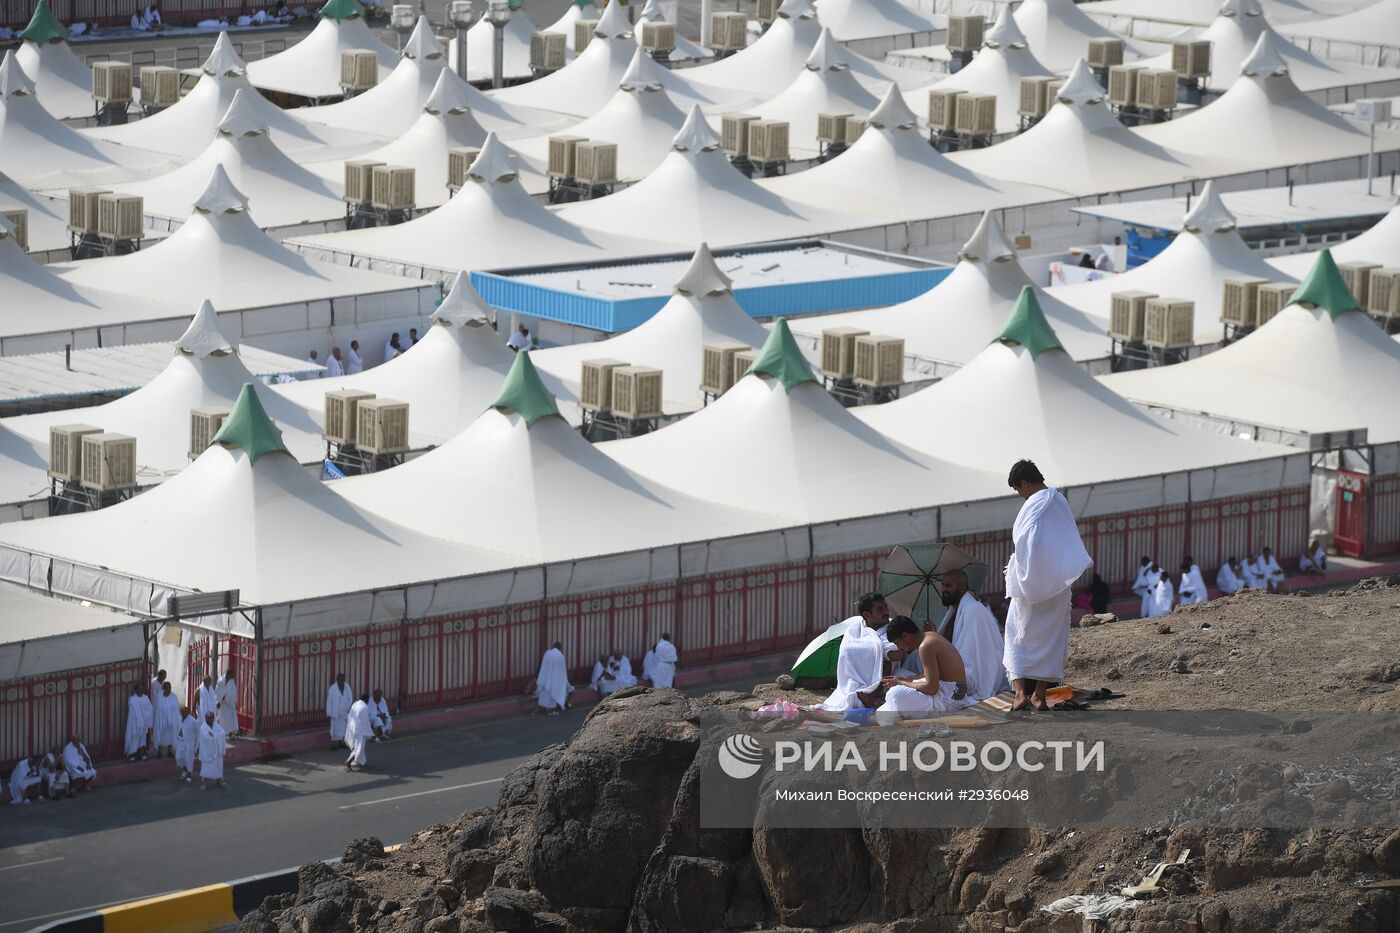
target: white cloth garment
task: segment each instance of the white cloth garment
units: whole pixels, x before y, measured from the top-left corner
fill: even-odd
[[[21,803],[28,789],[41,783],[42,777],[38,769],[33,766],[27,756],[18,762],[11,776],[9,785],[12,803]]]
[[[97,773],[92,766],[91,758],[86,749],[84,744],[70,742],[65,747],[63,751],[64,766],[71,779],[94,779]]]
[[[1271,554],[1266,557],[1262,555],[1255,566],[1265,585],[1277,585],[1283,582],[1285,575],[1275,555]]]
[[[1003,663],[1004,641],[996,619],[989,608],[968,591],[960,599],[954,619],[951,642],[963,660],[967,678],[967,697],[975,702],[995,695],[1006,687],[1007,679]]]
[[[642,664],[642,678],[650,682],[654,681],[654,676],[656,664],[656,657],[654,649],[649,649],[644,656]]]
[[[1263,586],[1263,582],[1257,566],[1251,558],[1247,556],[1240,560],[1240,578],[1244,587],[1251,588],[1259,588]]]
[[[864,619],[858,617],[847,628],[843,635],[838,657],[836,688],[819,707],[831,711],[842,711],[863,706],[857,694],[869,692],[879,686],[883,672],[884,644],[875,631],[867,626]]]
[[[56,797],[68,791],[69,785],[69,776],[61,758],[51,753],[47,753],[41,761],[40,768],[41,776],[45,783],[49,796]]]
[[[218,714],[217,706],[218,700],[216,688],[212,684],[206,687],[202,682],[197,693],[195,714],[202,723],[207,713],[212,712]]]
[[[158,748],[174,746],[180,725],[180,707],[179,698],[172,694],[159,696],[156,704],[153,731],[153,744]]]
[[[636,685],[638,679],[633,675],[630,661],[625,654],[620,657],[613,659],[610,663],[610,668],[615,680],[614,691]]]
[[[393,721],[386,698],[382,697],[376,701],[371,699],[370,703],[373,720],[385,734],[391,734],[393,730]]]
[[[590,677],[590,687],[594,690],[600,693],[607,693],[605,689],[608,671],[606,667],[600,659],[599,661],[595,661]]]
[[[353,763],[362,767],[367,763],[366,744],[373,736],[369,703],[357,699],[349,708],[345,731],[345,742],[351,751],[346,763]]]
[[[201,780],[223,780],[225,741],[225,733],[216,720],[214,724],[202,723],[199,728],[198,743],[198,756]]]
[[[154,705],[156,700],[163,694],[162,682],[157,678],[153,678],[149,687],[148,696]]]
[[[390,341],[386,341],[384,348],[384,361],[387,362],[395,358],[400,354],[401,350],[396,350]]]
[[[1067,501],[1056,489],[1048,487],[1030,496],[1023,504],[1012,530],[1014,550],[1005,570],[1006,594],[1011,599],[1006,628],[1004,665],[1010,679],[1030,679],[1056,682],[1062,679],[1067,658],[1070,623],[1071,585],[1094,564],[1078,534],[1077,524]]]
[[[678,663],[678,651],[669,640],[662,638],[657,643],[655,647],[655,665],[652,680],[654,686],[658,688],[671,687],[674,682],[676,667]]]
[[[1171,613],[1175,602],[1175,590],[1169,576],[1163,571],[1154,588],[1150,611],[1148,618],[1160,617]]]
[[[341,377],[344,373],[344,369],[341,362],[333,355],[327,357],[325,377],[330,378]]]
[[[931,695],[911,687],[900,685],[893,686],[887,691],[885,701],[876,711],[875,716],[877,722],[882,725],[889,725],[901,718],[921,718],[955,713],[969,705],[967,701],[953,699],[958,684],[948,681],[940,681],[937,695]]]
[[[1148,580],[1150,564],[1140,566],[1138,574],[1132,588],[1133,592],[1140,597],[1140,617],[1148,617],[1153,591],[1153,584]]]
[[[571,687],[568,681],[565,657],[559,648],[551,647],[543,654],[536,680],[535,693],[539,706],[547,710],[562,710],[565,706]]]
[[[154,714],[150,701],[145,695],[132,694],[128,699],[128,713],[124,741],[124,754],[129,757],[144,749],[147,744],[147,735],[153,724]]]
[[[1231,595],[1244,587],[1244,583],[1231,567],[1227,560],[1219,569],[1216,580],[1217,588],[1221,590],[1224,595]]]
[[[362,356],[352,348],[347,351],[347,364],[345,368],[346,374],[351,375],[362,372],[364,368],[364,362]]]
[[[1181,604],[1185,605],[1200,604],[1206,603],[1209,598],[1208,588],[1204,580],[1199,565],[1193,563],[1183,577],[1179,595]]]
[[[1299,559],[1299,571],[1308,572],[1314,570],[1325,571],[1327,567],[1327,559],[1325,550],[1320,546],[1309,554],[1306,550]]]
[[[531,345],[530,337],[516,329],[511,334],[507,341],[507,346],[518,351],[521,350],[528,350]]]
[[[354,694],[347,682],[343,688],[339,688],[333,682],[328,689],[326,704],[326,715],[330,723],[330,736],[333,742],[344,740],[346,732],[346,719],[354,701]]]
[[[401,339],[401,349],[405,352],[413,347],[418,342],[410,335]]]
[[[218,700],[219,708],[217,717],[220,725],[226,734],[232,734],[238,731],[237,703],[238,693],[237,680],[230,681],[225,678],[221,678],[216,687],[216,695]]]
[[[175,757],[177,766],[185,772],[193,772],[198,750],[199,736],[202,723],[192,714],[188,714],[181,723],[175,747]]]

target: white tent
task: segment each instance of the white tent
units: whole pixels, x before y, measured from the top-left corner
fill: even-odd
[[[1366,155],[1369,144],[1369,136],[1343,118],[1303,95],[1291,78],[1288,64],[1278,51],[1283,41],[1271,32],[1262,32],[1229,91],[1206,107],[1178,119],[1140,129],[1142,139],[1185,153],[1230,159],[1252,167],[1272,167]],[[1376,150],[1400,149],[1400,132],[1382,129],[1376,131]]]
[[[263,97],[246,78],[247,64],[241,60],[226,32],[221,32],[211,53],[202,64],[199,80],[176,104],[143,119],[120,125],[91,127],[82,131],[85,135],[127,146],[187,159],[195,158],[204,150],[237,94],[242,93],[247,107],[268,127],[271,140],[282,150],[300,159],[343,157],[368,150],[382,143],[378,126],[364,126],[365,132],[305,124]]]
[[[39,103],[51,114],[59,119],[91,118],[96,110],[92,92],[92,72],[89,66],[76,56],[66,40],[67,31],[53,14],[47,0],[40,0],[29,23],[19,36],[23,41],[15,51],[18,63],[35,85]]]
[[[470,427],[439,448],[385,473],[337,481],[336,490],[354,505],[444,540],[473,544],[519,555],[534,563],[604,555],[763,530],[778,524],[772,516],[731,511],[669,489],[654,478],[639,477],[596,449],[560,416],[551,396],[533,369],[530,353],[518,354],[498,396]],[[446,495],[424,494],[431,490],[445,491]]]
[[[597,445],[624,466],[695,496],[733,507],[778,514],[794,522],[825,522],[1005,495],[1003,478],[954,466],[893,442],[861,422],[821,387],[790,335],[785,320],[780,318],[751,369],[728,392],[699,412],[654,433]]]
[[[969,64],[954,74],[931,86],[940,90],[957,89],[969,92],[994,95],[997,99],[996,112],[996,129],[998,133],[1014,132],[1019,128],[1020,82],[1024,78],[1050,76],[1052,72],[1037,59],[1020,30],[1008,4],[1003,8],[994,26],[985,33],[983,47]],[[927,91],[921,90],[908,94],[910,102],[927,113]]]
[[[398,64],[399,56],[375,36],[364,21],[363,10],[355,0],[332,0],[320,10],[318,23],[311,33],[283,52],[249,63],[247,76],[256,87],[315,100],[338,99],[345,93],[340,84],[342,52],[352,50],[375,51],[380,63],[379,78],[382,82]]]
[[[250,216],[263,230],[345,217],[341,183],[326,181],[292,160],[269,138],[266,121],[253,104],[252,98],[239,91],[218,125],[214,136],[197,158],[157,178],[111,186],[116,191],[143,196],[145,214],[183,219],[205,190],[216,167],[222,167],[234,185],[247,199]]]
[[[815,158],[821,149],[817,138],[819,113],[847,114],[864,120],[877,105],[880,99],[851,74],[846,55],[829,30],[823,26],[820,36],[800,75],[784,90],[769,100],[746,111],[763,120],[787,122],[789,126],[789,148],[794,159]]]
[[[1201,177],[1244,171],[1244,164],[1210,156],[1186,157],[1122,125],[1109,110],[1105,93],[1082,58],[1058,93],[1056,102],[1036,125],[1024,133],[989,148],[956,152],[949,158],[981,174],[1033,184],[1039,183],[1074,196],[1163,185]]]
[[[1087,56],[1089,40],[1095,38],[1123,38],[1093,20],[1082,11],[1073,0],[1023,0],[1014,15],[1018,26],[1028,42],[1029,47],[1041,63],[1054,71],[1063,72],[1072,69],[1077,61]],[[1129,61],[1143,57],[1151,50],[1143,44],[1129,39],[1124,39],[1124,60]]]
[[[35,195],[28,191],[6,175],[0,171],[0,210],[26,210],[28,250],[34,252],[64,249],[71,245],[71,236],[67,228],[68,221],[67,202]]]
[[[1222,0],[1174,0],[1166,5],[1158,0],[1094,0],[1079,6],[1083,12],[1097,19],[1138,19],[1163,22],[1168,24],[1205,26],[1215,20]],[[1331,11],[1335,3],[1315,0],[1308,4],[1300,0],[1263,0],[1259,5],[1272,22],[1282,23],[1309,20],[1316,21]],[[1354,8],[1357,4],[1364,5],[1372,0],[1342,0],[1342,4]]]
[[[840,42],[848,42],[865,39],[941,31],[947,28],[947,18],[942,15],[928,16],[896,0],[818,0],[821,21]]]
[[[673,62],[688,61],[697,61],[709,58],[712,54],[696,43],[686,38],[682,33],[678,24],[675,40],[676,46],[669,55],[669,60]],[[658,23],[670,22],[665,16],[657,0],[647,0],[641,14],[639,22],[644,21]]]
[[[35,552],[94,568],[87,574],[89,591],[72,593],[101,603],[113,588],[113,578],[128,577],[208,592],[235,588],[248,604],[286,601],[466,575],[509,565],[509,558],[432,539],[357,508],[312,475],[287,452],[250,385],[242,393],[214,443],[183,472],[147,493],[98,511],[0,526],[0,544],[13,550]]]
[[[816,232],[849,229],[869,225],[864,218],[791,201],[762,187],[735,168],[720,150],[720,139],[695,106],[664,161],[642,181],[608,197],[566,205],[558,210],[559,217],[583,228],[622,235],[653,237],[658,241],[707,242],[726,245],[748,243],[811,235]]]
[[[133,149],[128,149],[89,139],[58,120],[43,107],[34,95],[34,87],[16,61],[12,51],[6,51],[0,65],[0,170],[30,190],[101,184],[150,174],[168,164],[168,157]]]
[[[1377,0],[1344,15],[1324,17],[1285,26],[1281,31],[1297,41],[1305,42],[1309,39],[1335,40],[1369,46],[1400,47],[1400,0]]]
[[[893,439],[912,448],[989,472],[1003,470],[1020,458],[1031,457],[1054,485],[1078,485],[1160,474],[1289,454],[1287,448],[1258,444],[1171,423],[1143,411],[1097,382],[1067,353],[1041,311],[1032,289],[1027,285],[998,335],[960,370],[932,386],[897,401],[854,409],[855,416]]]
[[[488,132],[474,119],[462,90],[465,86],[446,69],[439,71],[435,88],[421,108],[417,120],[391,142],[362,155],[363,159],[381,162],[393,166],[414,168],[415,207],[422,208],[439,206],[448,200],[448,149],[458,147],[480,148]],[[327,162],[313,163],[306,167],[328,180],[341,181],[344,177],[344,160],[336,159]]]
[[[823,329],[834,327],[860,327],[872,333],[901,337],[905,342],[905,353],[941,363],[940,371],[968,363],[996,337],[1025,288],[1031,288],[1058,334],[1064,351],[1075,360],[1101,359],[1110,355],[1107,318],[1089,315],[1043,293],[1033,285],[989,210],[972,236],[959,253],[959,263],[948,277],[922,295],[890,307],[803,318],[793,325],[794,331],[807,337],[808,345],[815,347]]]
[[[746,48],[722,60],[685,70],[687,77],[698,84],[740,90],[764,99],[778,94],[800,76],[821,34],[821,27],[816,10],[809,0],[785,0],[777,12],[777,18],[760,38]],[[928,74],[878,63],[848,50],[846,54],[852,73],[863,83],[880,92],[892,80],[905,89],[927,85],[934,77]]]
[[[418,342],[400,357],[353,375],[279,385],[272,390],[305,409],[318,423],[323,417],[324,393],[350,388],[409,403],[412,435],[428,444],[440,444],[463,430],[483,412],[499,392],[501,384],[516,357],[490,324],[491,311],[471,286],[469,273],[461,273]],[[371,348],[361,348],[367,355]]]
[[[503,79],[507,81],[529,80],[533,76],[530,54],[532,34],[536,31],[525,11],[520,10],[510,17],[503,31]],[[494,65],[494,28],[487,17],[483,16],[466,31],[467,64],[468,68],[467,81],[492,81]],[[457,72],[458,40],[453,38],[448,45],[448,66]]]
[[[575,51],[574,46],[574,24],[580,21],[601,21],[604,12],[591,0],[572,0],[557,20],[541,31],[560,33],[566,36],[566,44],[571,51]],[[513,15],[512,19],[526,17]]]
[[[1400,263],[1400,206],[1392,209],[1373,226],[1361,235],[1332,247],[1331,252],[1335,260],[1342,262],[1371,262],[1386,266],[1393,266]],[[1316,260],[1316,253],[1303,253],[1270,259],[1267,264],[1287,276],[1296,278],[1304,275]]]
[[[644,49],[636,48],[632,61],[608,104],[589,118],[568,128],[568,134],[596,141],[615,143],[618,148],[618,179],[633,182],[644,177],[657,167],[671,150],[672,141],[684,123],[685,114],[672,100],[659,73],[661,69]],[[516,140],[513,144],[522,156],[540,166],[547,165],[549,139],[543,135]],[[527,178],[526,189],[533,187]]]
[[[676,282],[673,296],[652,317],[632,330],[604,340],[532,351],[533,364],[540,370],[557,378],[577,398],[582,361],[593,359],[619,359],[631,364],[659,368],[663,375],[663,410],[667,415],[691,412],[702,407],[701,384],[703,347],[708,344],[735,341],[754,347],[763,346],[768,334],[733,298],[731,281],[717,265],[707,245],[702,243],[682,277]]]
[[[414,275],[414,270],[468,270],[544,263],[598,260],[611,256],[647,254],[665,250],[668,244],[586,231],[535,202],[518,181],[519,170],[505,145],[491,133],[468,173],[467,183],[446,204],[407,223],[298,238],[291,242],[307,255],[324,255],[378,268],[401,270]]]
[[[798,201],[828,206],[889,221],[917,220],[966,214],[986,208],[1058,200],[1062,195],[1047,188],[986,178],[954,162],[931,146],[898,88],[892,86],[879,106],[869,115],[869,124],[855,144],[832,160],[805,171],[763,180],[758,183],[773,192]]]
[[[1361,309],[1343,284],[1330,253],[1323,251],[1289,307],[1245,338],[1216,352],[1173,366],[1113,374],[1102,379],[1109,388],[1140,403],[1188,414],[1206,413],[1234,424],[1244,434],[1257,427],[1318,433],[1367,428],[1371,444],[1400,441],[1400,407],[1394,403],[1400,388],[1400,347]]]

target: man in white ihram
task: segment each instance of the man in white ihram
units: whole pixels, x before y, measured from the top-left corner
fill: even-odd
[[[156,757],[160,757],[167,752],[173,756],[181,720],[181,706],[178,699],[171,690],[170,684],[167,680],[160,685],[162,691],[154,700],[154,721],[152,733],[152,743],[156,751]]]
[[[357,765],[362,771],[367,763],[366,747],[368,742],[374,735],[368,694],[362,694],[349,708],[344,736],[345,743],[350,752],[345,762],[346,771],[354,771]]]
[[[969,705],[964,693],[968,674],[961,656],[948,640],[935,631],[924,632],[907,616],[898,616],[889,624],[886,634],[888,641],[904,652],[919,655],[923,676],[917,679],[895,675],[883,678],[882,683],[885,688],[884,702],[875,710],[876,721],[883,725],[890,725],[902,718],[916,718],[951,714]]]
[[[1145,556],[1141,558],[1138,573],[1131,591],[1140,598],[1140,617],[1145,618],[1149,617],[1155,585],[1155,574],[1148,580],[1154,565],[1150,557]]]
[[[181,778],[189,784],[195,769],[198,752],[199,734],[203,724],[192,712],[181,706],[182,718],[175,744],[175,762],[181,770]]]
[[[198,720],[202,723],[208,713],[213,712],[217,713],[218,696],[213,682],[213,678],[209,675],[205,675],[197,692],[196,705],[194,711]]]
[[[216,694],[218,702],[218,716],[220,724],[227,736],[234,736],[239,730],[237,708],[238,690],[234,670],[230,668],[224,677],[219,680],[216,686]]]
[[[655,654],[652,681],[653,686],[657,688],[668,688],[673,686],[676,671],[678,664],[678,651],[670,639],[670,635],[668,631],[662,634],[654,649]]]
[[[1175,590],[1167,572],[1154,564],[1156,578],[1153,588],[1153,593],[1147,618],[1154,618],[1171,614],[1175,603]]]
[[[329,725],[332,750],[345,742],[347,717],[354,702],[354,695],[346,680],[344,673],[337,673],[335,682],[329,686],[326,703],[326,715],[329,721]]]
[[[1237,592],[1245,586],[1239,572],[1239,564],[1234,557],[1229,557],[1221,566],[1218,572],[1216,580],[1217,587],[1227,596]]]
[[[1181,583],[1178,594],[1181,605],[1193,605],[1206,603],[1209,598],[1208,590],[1199,567],[1191,556],[1187,556],[1181,565]]]
[[[1067,501],[1059,491],[1046,485],[1042,474],[1031,460],[1020,460],[1012,466],[1007,483],[1025,500],[1012,529],[1014,550],[1005,569],[1006,593],[1011,601],[1006,625],[1004,664],[1015,691],[1012,711],[1028,709],[1049,710],[1046,690],[1063,679],[1068,650],[1072,585],[1093,563],[1079,536],[1077,524]]]
[[[837,663],[837,686],[819,708],[835,712],[879,706],[883,699],[880,690],[884,672],[884,660],[888,644],[864,617],[858,616],[851,620],[842,636]]]
[[[943,632],[963,661],[966,677],[966,696],[969,701],[976,702],[997,695],[1008,683],[1003,663],[1004,641],[995,616],[969,589],[967,576],[962,570],[954,570],[944,575],[940,585],[942,604],[954,610]]]
[[[213,781],[222,788],[224,782],[225,733],[217,721],[214,711],[206,714],[204,723],[200,728],[198,742],[199,773],[201,778],[200,790],[207,789],[209,782]]]
[[[567,698],[572,689],[568,681],[566,662],[560,642],[555,642],[543,655],[534,687],[534,692],[539,706],[551,715],[556,715],[567,706]]]
[[[149,734],[154,722],[154,710],[150,700],[146,695],[147,687],[143,684],[135,684],[128,701],[128,713],[125,734],[124,753],[129,762],[146,758],[146,750],[149,745]]]

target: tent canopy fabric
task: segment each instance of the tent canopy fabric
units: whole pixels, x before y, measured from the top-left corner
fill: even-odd
[[[1050,349],[1064,350],[1046,319],[1036,298],[1035,291],[1031,286],[1025,286],[997,340],[1006,343],[1014,343],[1023,347],[1035,358]]]
[[[1367,231],[1358,236],[1330,248],[1334,259],[1343,262],[1372,262],[1385,266],[1395,264],[1395,257],[1400,256],[1400,206],[1392,209]],[[1268,265],[1291,280],[1305,274],[1317,260],[1317,253],[1303,253],[1269,259]]]
[[[775,377],[789,392],[800,383],[818,381],[793,338],[785,318],[779,317],[761,351],[750,366],[750,371],[759,375]]]
[[[936,82],[930,89],[955,89],[997,96],[996,129],[998,133],[1015,132],[1019,127],[1020,83],[1024,78],[1050,76],[1055,74],[1037,59],[1019,28],[1009,5],[1003,6],[995,25],[986,32],[983,47],[970,63],[955,73]],[[927,101],[926,92],[910,92],[909,98],[916,106],[924,107]]]
[[[47,0],[38,0],[33,14],[25,29],[19,34],[22,40],[38,45],[57,43],[66,41],[68,33],[66,29],[54,14]]]
[[[28,247],[30,251],[45,251],[71,247],[71,238],[67,226],[69,220],[66,201],[34,195],[0,171],[0,210],[11,210],[22,209],[27,211]]]
[[[1023,0],[1015,13],[1015,20],[1030,49],[1042,64],[1058,73],[1072,69],[1076,62],[1087,54],[1089,40],[1095,38],[1113,38],[1124,39],[1124,60],[1129,61],[1144,57],[1150,51],[1144,44],[1118,35],[1093,20],[1072,0]]]
[[[1306,308],[1320,307],[1328,313],[1334,321],[1343,313],[1360,309],[1360,305],[1344,282],[1330,250],[1324,249],[1318,256],[1311,270],[1290,298],[1290,303],[1299,304]]]
[[[501,387],[500,392],[490,407],[505,414],[518,414],[524,421],[527,428],[543,417],[552,415],[558,417],[560,413],[554,398],[545,386],[530,360],[528,352],[517,352],[516,358]]]
[[[398,63],[400,56],[376,37],[359,14],[338,19],[333,16],[322,16],[310,34],[284,51],[248,64],[248,76],[253,85],[263,90],[283,92],[314,100],[340,98],[344,93],[340,85],[340,59],[342,51],[365,50],[375,52],[380,62],[379,80],[383,82]]]
[[[820,15],[824,26],[830,29],[837,40],[844,42],[873,38],[933,32],[947,29],[947,18],[941,15],[927,16],[896,0],[819,0]]]
[[[211,442],[229,449],[239,449],[245,452],[251,462],[255,463],[261,456],[270,453],[288,453],[279,430],[267,415],[260,402],[252,384],[244,384],[228,416]]]
[[[58,119],[92,117],[96,109],[92,96],[92,72],[88,65],[77,57],[67,42],[67,31],[53,13],[46,0],[40,0],[28,25],[20,34],[23,43],[16,51],[17,62],[36,86],[36,94],[41,106]]]
[[[1284,26],[1281,30],[1286,35],[1302,40],[1313,38],[1338,40],[1373,46],[1400,47],[1400,2],[1396,0],[1377,0],[1347,14],[1331,17],[1324,17]]]

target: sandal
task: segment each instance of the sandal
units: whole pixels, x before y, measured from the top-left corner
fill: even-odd
[[[1086,699],[1093,700],[1107,700],[1125,698],[1127,694],[1121,693],[1117,693],[1106,687],[1102,687],[1097,690],[1087,695]]]
[[[1077,702],[1073,700],[1066,700],[1057,703],[1050,708],[1054,711],[1087,711],[1092,708],[1086,703]]]

